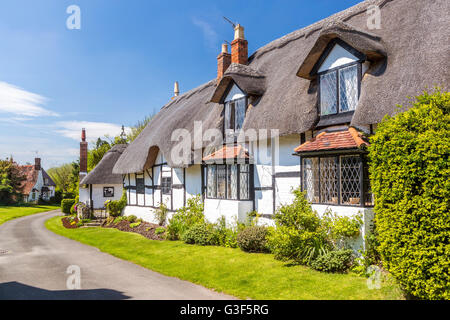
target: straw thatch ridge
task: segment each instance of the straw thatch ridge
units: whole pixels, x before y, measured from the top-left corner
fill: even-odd
[[[92,171],[85,177],[84,177],[80,183],[80,185],[95,184],[123,184],[122,175],[118,174],[113,174],[112,170],[117,161],[127,147],[127,144],[119,144],[114,146],[104,155],[102,159]]]
[[[229,86],[232,82],[236,83],[240,89],[247,93],[248,95],[259,96],[263,94],[266,87],[264,74],[246,65],[232,63],[224,74],[217,86],[211,99],[211,102],[220,103],[222,100]]]
[[[376,57],[362,80],[359,104],[351,120],[351,125],[357,128],[380,122],[385,115],[397,112],[396,104],[406,104],[409,96],[419,95],[423,89],[437,85],[447,87],[450,79],[448,53],[450,44],[447,28],[450,23],[448,15],[450,4],[449,0],[368,0],[307,27],[293,32],[262,47],[249,57],[248,67],[264,76],[264,92],[258,99],[252,101],[244,122],[243,129],[278,129],[280,136],[304,132],[313,128],[319,119],[317,110],[318,96],[318,86],[317,79],[310,80],[297,76],[297,72],[315,46],[320,49],[319,38],[329,38],[336,34],[355,45],[368,56],[376,52]],[[141,172],[146,164],[150,147],[157,146],[164,155],[169,165],[175,167],[185,167],[190,164],[179,164],[172,162],[171,149],[178,142],[171,141],[172,132],[183,127],[193,134],[194,121],[202,121],[203,129],[222,127],[222,105],[210,101],[216,89],[216,79],[205,84],[176,98],[164,107],[141,134],[127,149],[114,167],[114,173],[124,173]],[[375,4],[381,7],[381,29],[368,30],[367,22],[368,18],[367,11],[368,7]]]

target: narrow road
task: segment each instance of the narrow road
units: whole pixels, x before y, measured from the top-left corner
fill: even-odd
[[[58,210],[29,216],[13,220],[0,225],[0,299],[161,299],[174,300],[185,299],[189,300],[206,299],[233,299],[231,297],[179,279],[165,276],[131,263],[101,252],[97,249],[55,234],[45,228],[44,224],[47,219],[59,214]],[[67,279],[73,275],[67,273],[68,266],[78,266],[80,271],[80,279],[81,289],[71,291],[67,286]]]

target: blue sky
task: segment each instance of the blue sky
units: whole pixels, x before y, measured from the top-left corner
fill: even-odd
[[[87,127],[88,140],[92,141],[101,135],[118,133],[121,125],[130,126],[146,116],[159,110],[173,95],[173,82],[179,81],[182,93],[216,77],[216,58],[223,40],[233,41],[233,29],[221,17],[226,16],[244,26],[250,54],[260,47],[282,36],[356,4],[359,0],[309,0],[283,1],[241,0],[215,1],[85,0],[2,0],[0,4],[0,158],[12,156],[20,163],[33,162],[36,154],[40,156],[46,169],[78,158],[80,127]],[[67,8],[71,5],[78,5],[81,10],[81,30],[70,30],[66,28]]]

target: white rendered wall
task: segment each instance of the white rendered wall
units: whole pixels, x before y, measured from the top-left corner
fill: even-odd
[[[239,201],[235,200],[215,199],[205,199],[204,208],[205,218],[209,221],[213,223],[223,216],[225,216],[227,223],[233,223],[237,221],[245,222],[247,218],[247,214],[253,210],[253,201]]]
[[[120,199],[122,195],[123,188],[122,184],[108,184],[106,185],[92,185],[92,192],[93,208],[95,209],[104,208],[104,202],[108,200],[114,201]],[[103,194],[103,188],[105,187],[114,187],[114,197],[104,197]],[[88,200],[89,198],[89,190],[88,192]],[[81,197],[80,200],[81,202]]]

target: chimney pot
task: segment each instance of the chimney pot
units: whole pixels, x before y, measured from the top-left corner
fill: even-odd
[[[174,84],[174,96],[178,96],[179,94],[179,85],[177,80]]]
[[[85,128],[82,128],[82,131],[81,138],[83,142],[86,141],[86,135]]]
[[[35,170],[37,171],[41,170],[41,159],[39,158],[35,158]]]
[[[228,45],[225,43],[223,43],[221,52],[217,58],[217,83],[219,83],[219,82],[230,65],[232,60],[231,56],[228,52]]]
[[[239,24],[237,24],[234,29],[235,33],[234,34],[234,40],[239,39],[245,40],[244,31],[244,27],[243,27]]]

